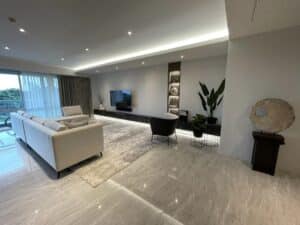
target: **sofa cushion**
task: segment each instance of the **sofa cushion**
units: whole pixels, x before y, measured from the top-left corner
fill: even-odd
[[[67,127],[63,124],[60,123],[53,120],[48,120],[44,122],[44,126],[45,126],[55,131],[62,131],[67,129]]]
[[[69,121],[69,122],[73,120],[81,119],[85,118],[87,120],[89,119],[89,115],[83,114],[80,115],[66,116],[60,118],[54,119],[59,122]]]
[[[34,118],[32,117],[34,116],[29,113],[25,112],[22,114],[25,118],[31,119]]]
[[[88,124],[93,124],[98,123],[98,120],[94,119],[89,119],[88,122]]]
[[[17,113],[20,115],[22,115],[26,112],[22,110],[18,110]]]
[[[62,108],[63,112],[63,116],[67,116],[78,115],[82,114],[82,110],[80,105],[75,105],[77,106],[67,106]]]
[[[34,117],[36,116],[32,117],[32,121],[34,121],[40,124],[44,125],[46,121],[45,119],[38,117]]]
[[[78,119],[69,121],[63,121],[63,123],[66,127],[70,129],[82,126],[88,125],[88,119],[84,118],[80,118],[82,119]]]

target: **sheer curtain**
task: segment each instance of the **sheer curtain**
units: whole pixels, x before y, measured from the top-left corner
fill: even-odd
[[[20,82],[23,95],[23,99],[24,105],[25,110],[35,116],[46,118],[52,118],[61,116],[61,109],[59,93],[58,79],[56,76],[41,74],[36,74],[22,73],[20,76]]]

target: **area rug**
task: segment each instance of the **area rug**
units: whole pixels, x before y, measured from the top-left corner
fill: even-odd
[[[126,123],[111,121],[109,122],[105,121],[104,132],[104,148],[103,157],[99,158],[95,158],[84,162],[72,168],[74,172],[89,184],[93,187],[96,187],[123,169],[127,167],[136,160],[147,152],[153,148],[150,138],[151,136],[150,127],[146,126],[138,125],[134,125]]]

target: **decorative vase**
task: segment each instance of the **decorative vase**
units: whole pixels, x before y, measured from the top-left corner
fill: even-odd
[[[106,108],[104,108],[103,104],[99,104],[99,108],[100,110],[104,110]]]

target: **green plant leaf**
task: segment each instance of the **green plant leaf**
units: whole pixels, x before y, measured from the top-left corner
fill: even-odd
[[[224,92],[225,86],[225,79],[223,79],[223,80],[219,86],[216,92],[216,94],[218,97]]]
[[[213,88],[210,93],[209,97],[208,98],[208,105],[211,107],[214,101],[215,96],[215,92],[214,88]]]
[[[205,126],[206,120],[206,116],[205,116],[201,114],[195,114],[197,115],[193,116],[192,121],[192,125],[193,129],[200,129]]]
[[[202,106],[205,111],[207,111],[207,104],[204,97],[203,96],[199,91],[198,95],[199,94],[201,100]]]
[[[204,96],[208,96],[209,94],[209,93],[208,89],[206,85],[200,82],[199,83],[199,84],[201,88],[204,95]]]
[[[223,95],[219,100],[217,104],[218,105],[220,105],[221,101],[222,103],[223,97]]]

